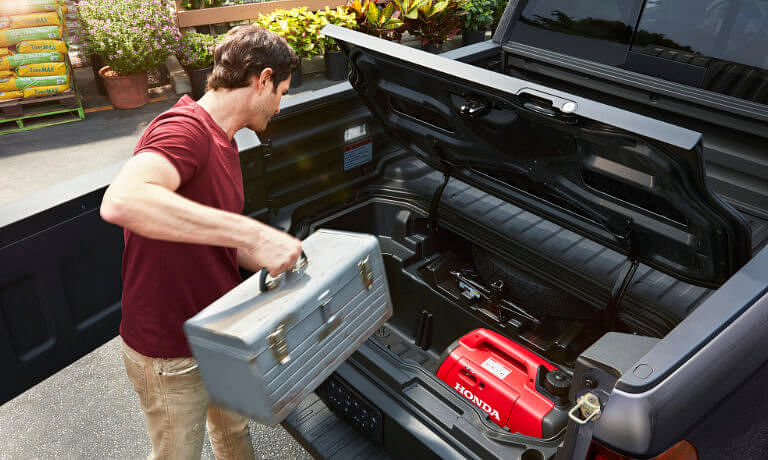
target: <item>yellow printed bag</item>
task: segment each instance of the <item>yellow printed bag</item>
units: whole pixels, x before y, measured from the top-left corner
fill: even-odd
[[[19,88],[16,87],[16,77],[5,77],[0,79],[0,92],[15,91]]]
[[[69,85],[54,85],[52,86],[47,86],[33,87],[27,88],[23,90],[23,96],[26,97],[53,95],[69,90]]]
[[[10,29],[0,30],[0,47],[4,47],[17,44],[22,41],[37,40],[60,39],[62,35],[62,28],[58,26],[43,26],[39,27],[35,27],[19,29]]]
[[[62,23],[58,13],[54,12],[48,13],[38,13],[26,15],[19,15],[10,17],[11,28],[15,29],[33,27],[44,26],[59,25]]]
[[[67,53],[66,43],[61,40],[29,40],[20,42],[16,46],[17,53],[55,52]],[[1,52],[0,56],[2,56]]]
[[[52,86],[64,85],[69,86],[69,75],[44,76],[24,77],[16,77],[14,82],[17,90],[22,90],[33,87]]]
[[[5,14],[11,15],[55,11],[59,8],[60,4],[57,0],[0,0],[0,10]]]
[[[64,62],[64,56],[62,53],[54,52],[41,52],[37,53],[20,53],[0,58],[0,70],[7,70],[16,68],[22,65],[41,63]]]
[[[40,63],[23,65],[16,68],[16,75],[20,77],[37,76],[44,76],[65,75],[68,70],[66,63],[62,62],[56,63]]]
[[[4,92],[0,91],[0,100],[7,100],[11,99],[22,98],[23,96],[23,92],[21,91],[6,91]]]
[[[8,70],[0,70],[0,79],[7,78],[16,77],[16,73],[14,71]]]
[[[0,57],[3,57],[8,56],[13,54],[13,53],[9,48],[5,47],[0,47]]]

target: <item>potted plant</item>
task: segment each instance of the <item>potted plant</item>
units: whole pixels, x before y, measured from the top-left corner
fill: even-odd
[[[493,21],[491,25],[491,32],[495,31],[505,10],[509,1],[510,0],[495,0],[493,10]]]
[[[442,51],[443,45],[446,41],[459,33],[461,29],[461,21],[463,16],[463,12],[459,11],[457,2],[453,0],[444,0],[437,2],[433,0],[423,0],[418,7],[418,19],[408,25],[408,31],[413,35],[421,39],[422,49],[434,53]]]
[[[192,97],[196,100],[200,98],[204,94],[207,83],[207,79],[212,69],[214,48],[222,38],[211,35],[193,32],[187,32],[182,35],[176,54],[177,58],[189,76],[192,90]]]
[[[359,29],[365,33],[390,40],[399,40],[402,36],[404,23],[400,15],[401,13],[394,1],[390,1],[384,4],[377,4],[375,0],[353,0],[346,4],[347,10],[355,14],[356,21]]]
[[[222,6],[223,4],[222,0],[185,0],[180,3],[182,7],[187,10],[208,8],[212,8]]]
[[[106,65],[99,70],[111,102],[117,108],[136,108],[149,102],[146,72],[155,68],[164,63],[167,57],[177,49],[177,44],[181,37],[172,17],[169,5],[163,0],[82,0],[79,4],[78,11],[85,40],[83,46],[90,55],[101,55]]]
[[[328,80],[338,81],[346,79],[345,58],[338,44],[332,39],[320,34],[320,42],[324,52],[324,61],[326,76]],[[321,30],[326,25],[330,24],[357,30],[357,22],[355,14],[344,7],[340,6],[333,10],[327,7],[323,10],[320,10],[315,13],[317,22]]]
[[[463,12],[462,19],[462,44],[466,45],[483,41],[485,37],[485,33],[494,22],[494,15],[498,0],[464,0],[459,5],[459,10]]]
[[[319,41],[318,27],[314,20],[314,15],[305,7],[288,10],[277,10],[267,15],[260,14],[256,23],[261,26],[284,37],[300,59],[305,59],[321,53],[321,48]],[[301,85],[301,67],[293,72],[291,79],[291,87],[297,87]]]

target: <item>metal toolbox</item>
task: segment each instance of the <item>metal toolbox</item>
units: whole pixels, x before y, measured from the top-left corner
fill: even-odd
[[[261,423],[272,425],[279,423],[392,315],[392,304],[378,241],[373,235],[320,229],[302,242],[306,264],[274,280],[265,279],[265,272],[252,276],[186,322],[184,327],[192,351],[198,362],[203,381],[213,403],[249,416]]]

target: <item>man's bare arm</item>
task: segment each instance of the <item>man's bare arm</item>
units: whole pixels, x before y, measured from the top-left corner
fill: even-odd
[[[255,253],[257,251],[239,248],[237,254],[238,265],[254,273],[259,271],[264,267],[258,262],[258,258]]]
[[[292,267],[300,255],[300,241],[287,234],[255,220],[239,214],[228,212],[194,202],[175,193],[180,184],[179,173],[169,160],[161,155],[151,152],[143,152],[130,159],[106,191],[101,207],[101,215],[104,220],[116,224],[145,237],[162,240],[237,248],[245,250],[250,254],[249,263],[266,267],[272,275],[276,275]]]

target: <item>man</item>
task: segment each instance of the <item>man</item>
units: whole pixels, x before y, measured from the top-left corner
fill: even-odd
[[[255,25],[234,28],[215,50],[213,72],[208,82],[208,91],[197,103],[186,95],[170,110],[158,116],[147,128],[132,157],[106,191],[101,207],[102,219],[124,227],[122,320],[120,328],[125,368],[143,408],[152,445],[151,458],[200,458],[205,420],[216,458],[254,458],[246,417],[211,405],[182,329],[183,322],[241,282],[238,265],[254,272],[265,267],[273,277],[294,266],[302,250],[299,239],[240,214],[244,203],[242,177],[234,133],[245,127],[262,132],[272,116],[278,113],[281,97],[289,88],[291,72],[298,66],[298,58],[284,39]]]

